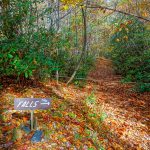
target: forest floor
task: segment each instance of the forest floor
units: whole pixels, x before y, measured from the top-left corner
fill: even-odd
[[[89,75],[85,85],[81,88],[79,84],[66,86],[65,84],[61,82],[57,86],[56,81],[39,82],[31,80],[17,84],[15,82],[12,78],[4,78],[0,80],[4,87],[0,91],[0,101],[1,107],[0,112],[0,149],[13,150],[57,150],[117,150],[149,150],[150,146],[149,142],[150,138],[148,127],[149,127],[149,119],[150,117],[148,105],[150,93],[137,93],[132,90],[132,84],[121,84],[121,77],[114,74],[112,67],[111,61],[102,58],[98,59],[95,67]],[[29,125],[30,115],[28,111],[18,111],[14,110],[14,98],[27,98],[25,97],[44,98],[52,98],[50,110],[39,110],[35,111],[35,115],[38,119],[38,129],[43,130],[43,137],[41,142],[37,143],[32,143],[30,140],[34,133],[33,131],[28,134],[23,131],[20,126],[23,125]],[[13,131],[15,127],[17,130]]]

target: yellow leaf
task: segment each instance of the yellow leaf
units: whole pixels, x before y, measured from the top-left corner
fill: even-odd
[[[144,13],[142,13],[143,18],[144,17],[148,17],[148,15],[145,11]]]
[[[67,142],[67,141],[64,137],[62,140],[63,142]]]
[[[124,36],[123,39],[125,39],[127,41],[128,40],[128,36]]]
[[[113,148],[116,150],[123,150],[122,146],[116,143],[113,143]]]
[[[116,39],[116,42],[119,42],[120,40],[121,39]]]
[[[69,9],[68,5],[64,5],[63,8],[64,10],[68,10]]]
[[[17,121],[16,120],[16,125],[19,126],[20,126],[21,122]]]

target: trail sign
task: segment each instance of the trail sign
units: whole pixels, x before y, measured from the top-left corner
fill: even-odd
[[[47,98],[15,98],[14,101],[14,109],[17,110],[30,110],[31,112],[31,120],[30,118],[31,122],[31,130],[33,130],[33,122],[34,110],[41,109],[48,109],[50,107],[50,103],[51,99]]]
[[[15,98],[14,103],[14,109],[17,110],[31,110],[44,109],[48,109],[50,107],[50,103],[51,99],[45,98]]]

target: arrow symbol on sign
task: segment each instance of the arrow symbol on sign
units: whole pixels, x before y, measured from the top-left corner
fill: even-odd
[[[50,105],[50,102],[46,102],[48,103],[40,103],[43,105]]]
[[[50,101],[49,103],[46,99],[42,99],[42,100],[41,104],[44,105],[50,105]]]

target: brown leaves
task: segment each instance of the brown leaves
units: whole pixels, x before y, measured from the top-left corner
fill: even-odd
[[[33,149],[47,147],[47,149],[59,149],[61,146],[65,149],[87,149],[89,148],[98,149],[96,146],[100,144],[102,146],[106,149],[114,149],[119,150],[124,149],[128,150],[133,149],[140,149],[142,144],[144,149],[148,148],[146,141],[148,138],[147,130],[148,130],[147,126],[149,114],[148,103],[149,97],[149,93],[142,95],[138,95],[137,93],[129,92],[128,89],[131,85],[125,85],[120,83],[120,78],[117,76],[115,76],[112,68],[111,61],[107,61],[106,59],[100,59],[97,64],[96,71],[90,74],[90,79],[93,78],[97,81],[88,82],[84,89],[78,89],[72,85],[68,87],[62,82],[58,87],[55,81],[52,81],[48,83],[41,83],[37,84],[36,88],[28,87],[25,90],[15,91],[15,87],[8,88],[3,94],[4,101],[7,96],[13,104],[13,98],[11,101],[11,94],[17,95],[20,97],[32,97],[30,96],[39,97],[49,97],[53,96],[52,100],[51,109],[44,111],[36,111],[35,116],[39,117],[38,118],[39,128],[46,130],[47,134],[49,140],[39,143],[35,145],[30,142],[30,139],[33,133],[24,137],[19,136],[19,140],[12,146],[19,148],[23,150],[24,144],[26,149]],[[21,123],[25,124],[29,122],[30,116],[24,114],[16,113],[12,111],[9,116],[8,113],[4,113],[6,118],[0,123],[6,123],[1,126],[1,130],[0,137],[3,137],[4,133],[7,133],[7,140],[11,140],[12,132],[7,132],[14,129],[14,127],[19,127]],[[90,107],[85,106],[85,97],[94,90],[95,96],[95,105],[90,105]],[[98,114],[104,114],[101,112],[105,112],[107,114],[107,118],[101,123],[97,122],[97,118]],[[10,103],[5,103],[4,108],[10,108]],[[122,24],[121,27],[126,28],[125,24]],[[144,124],[141,120],[145,120]],[[8,126],[7,123],[11,123]]]

